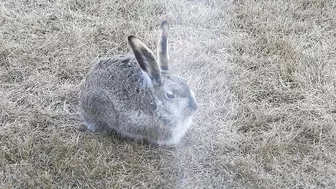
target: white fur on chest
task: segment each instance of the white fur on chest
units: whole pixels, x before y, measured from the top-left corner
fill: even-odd
[[[192,117],[188,117],[186,120],[182,121],[179,122],[176,126],[177,127],[172,128],[172,137],[167,141],[158,141],[158,144],[161,145],[170,145],[177,144],[185,134],[190,127],[192,123]]]

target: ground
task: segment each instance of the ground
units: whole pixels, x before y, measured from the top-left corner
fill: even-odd
[[[2,0],[0,4],[0,188],[336,188],[336,23],[336,3],[332,0],[260,1],[226,0],[150,0],[146,1],[66,0]],[[112,134],[91,133],[84,130],[78,110],[78,86],[94,62],[100,58],[115,54],[132,53],[126,41],[127,35],[136,35],[154,51],[159,34],[159,23],[166,18],[170,23],[170,71],[187,79],[196,96],[199,106],[191,129],[175,148],[164,148],[123,140]]]

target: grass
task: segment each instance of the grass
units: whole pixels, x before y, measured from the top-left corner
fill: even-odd
[[[168,0],[130,1],[84,0],[14,1],[5,0],[0,3],[0,188],[334,188],[336,184],[336,97],[335,93],[336,81],[336,30],[335,26],[336,4],[332,0],[262,1],[228,1],[214,0],[182,1]],[[128,35],[136,35],[154,50],[159,33],[159,22],[167,18],[171,26],[170,45],[171,71],[186,78],[195,92],[199,107],[192,129],[175,148],[162,148],[121,140],[117,136],[90,133],[83,130],[78,111],[78,86],[96,59],[113,54],[132,53],[125,40]]]

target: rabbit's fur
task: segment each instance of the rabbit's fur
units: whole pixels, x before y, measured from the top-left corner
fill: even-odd
[[[191,124],[193,114],[197,108],[197,104],[193,93],[183,78],[173,75],[168,72],[168,23],[164,20],[161,25],[162,30],[162,34],[158,44],[158,54],[159,64],[156,60],[151,50],[137,38],[133,36],[128,36],[128,42],[131,47],[135,57],[129,56],[114,56],[107,59],[101,60],[93,66],[83,82],[81,86],[80,97],[80,105],[83,118],[88,129],[94,131],[115,131],[123,136],[129,137],[136,140],[145,140],[160,145],[169,145],[178,143],[180,139],[185,133]]]

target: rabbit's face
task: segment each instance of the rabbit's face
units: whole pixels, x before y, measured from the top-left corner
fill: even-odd
[[[192,116],[192,115],[197,109],[197,104],[193,91],[191,90],[186,82],[186,80],[180,77],[166,74],[162,74],[162,85],[159,90],[155,91],[158,93],[156,95],[161,102],[165,109],[175,116],[175,117],[186,118]]]
[[[139,39],[132,35],[128,37],[128,42],[131,47],[140,69],[143,71],[147,83],[149,88],[153,89],[156,99],[161,111],[173,116],[179,120],[184,122],[193,115],[197,108],[197,104],[193,93],[187,84],[185,79],[174,75],[169,74],[168,65],[169,58],[168,53],[168,28],[169,26],[167,21],[163,21],[161,24],[162,32],[160,39],[158,43],[158,62],[156,59],[153,52]]]

